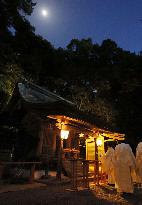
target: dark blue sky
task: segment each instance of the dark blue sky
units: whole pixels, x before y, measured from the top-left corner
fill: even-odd
[[[36,29],[36,33],[41,35],[41,36],[49,41],[56,47],[65,47],[69,43],[72,38],[78,38],[78,39],[91,37],[94,43],[100,43],[105,39],[110,38],[117,42],[118,46],[126,50],[134,51],[138,52],[138,51],[142,50],[142,0],[36,0],[37,4],[32,15],[28,18],[33,26],[34,25]],[[50,14],[46,18],[41,15],[42,8],[47,8]]]

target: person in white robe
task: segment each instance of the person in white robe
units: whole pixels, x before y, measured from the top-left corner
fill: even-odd
[[[102,160],[102,166],[103,170],[108,176],[108,184],[115,184],[114,179],[114,172],[113,165],[112,161],[114,157],[114,149],[112,147],[108,147],[108,149],[104,156],[103,155],[101,162]]]
[[[117,192],[122,193],[133,193],[134,191],[133,181],[132,178],[132,174],[134,171],[136,167],[135,160],[135,158],[132,151],[130,146],[128,144],[122,143],[118,145],[117,145],[115,149],[115,153],[113,161],[114,169],[114,177],[115,183],[117,190]]]
[[[142,142],[140,142],[137,147],[136,150],[136,171],[138,179],[138,184],[139,182],[142,187]]]

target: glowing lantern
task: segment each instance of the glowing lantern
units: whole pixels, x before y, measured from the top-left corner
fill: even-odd
[[[64,140],[62,139],[67,139],[69,134],[69,131],[67,130],[61,130],[61,139]]]
[[[103,141],[100,137],[98,138],[97,138],[96,142],[97,146],[102,146],[103,142]]]

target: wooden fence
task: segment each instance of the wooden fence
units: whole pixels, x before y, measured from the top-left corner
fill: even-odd
[[[32,183],[33,183],[34,179],[35,166],[38,165],[43,164],[40,162],[0,162],[0,179],[3,173],[4,175],[4,170],[7,166],[11,166],[8,168],[10,169],[12,165],[13,166],[21,166],[22,167],[26,165],[29,166],[30,171],[29,182]]]
[[[95,184],[93,185],[98,185],[99,183],[107,181],[106,180],[106,176],[102,171],[101,163],[99,161],[93,160],[82,160],[72,159],[74,160],[70,160],[71,168],[71,183],[72,189],[77,189],[77,187],[82,186],[85,188],[89,188],[90,187],[90,183]],[[81,163],[81,167],[80,165]]]

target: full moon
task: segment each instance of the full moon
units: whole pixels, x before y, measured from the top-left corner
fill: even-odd
[[[48,15],[48,11],[46,9],[42,9],[41,12],[42,16],[46,17]]]

